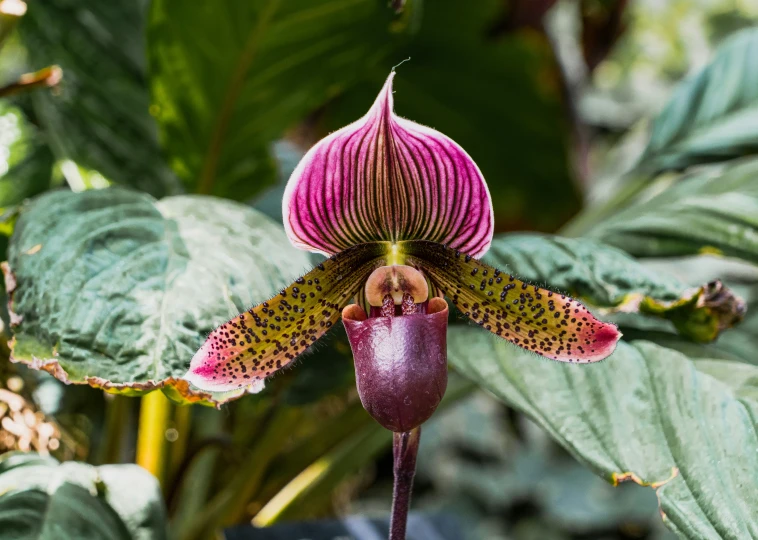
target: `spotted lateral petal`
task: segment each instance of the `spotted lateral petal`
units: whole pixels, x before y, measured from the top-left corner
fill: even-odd
[[[485,182],[476,164],[462,148],[446,136],[432,129],[399,117],[393,113],[392,72],[371,108],[364,117],[332,134],[315,145],[303,158],[289,180],[283,200],[284,226],[294,246],[331,255],[358,243],[383,240],[392,241],[415,239],[436,241],[477,256],[484,254],[490,246],[494,227],[491,199]]]
[[[192,360],[189,371],[184,377],[195,386],[205,391],[228,391],[244,387],[261,388],[265,378],[289,363],[302,353],[338,321],[343,307],[348,304],[375,268],[385,263],[384,255],[388,249],[387,244],[378,242],[359,245],[338,254],[319,265],[268,301],[252,308],[214,330]]]
[[[415,241],[402,243],[400,249],[407,256],[406,263],[423,270],[466,316],[489,331],[521,347],[551,359],[567,362],[586,363],[602,360],[612,353],[621,335],[615,325],[597,320],[581,303],[567,296],[526,283],[515,278],[460,252],[432,242]]]

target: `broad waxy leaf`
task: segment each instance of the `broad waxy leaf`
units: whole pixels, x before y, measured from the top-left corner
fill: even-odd
[[[718,254],[758,263],[758,182],[754,181],[758,173],[758,160],[747,159],[711,166],[705,170],[685,176],[674,185],[649,199],[634,204],[595,226],[586,235],[619,248],[635,256],[676,256],[703,253]]]
[[[750,28],[737,33],[720,47],[710,64],[698,74],[680,84],[667,105],[654,122],[650,141],[640,161],[639,168],[655,173],[672,169],[680,169],[696,164],[729,159],[755,153],[758,149],[758,29]]]
[[[147,195],[116,188],[81,193],[51,192],[36,199],[23,211],[10,244],[6,281],[10,288],[13,329],[12,358],[51,372],[62,381],[87,384],[127,393],[166,387],[186,399],[220,402],[233,396],[201,393],[179,379],[187,370],[190,360],[210,331],[233,315],[270,296],[310,264],[305,254],[289,246],[281,227],[254,210],[240,204],[202,196],[179,196],[156,201]]]
[[[672,276],[648,269],[620,250],[586,238],[573,239],[547,235],[525,234],[496,235],[484,261],[534,283],[548,283],[552,289],[585,301],[604,315],[617,312],[634,313],[663,318],[672,321],[679,333],[692,340],[703,342],[714,341],[721,331],[739,322],[745,311],[745,303],[717,281],[697,287],[691,287]]]
[[[473,328],[452,327],[449,336],[449,360],[455,368],[509,404],[528,414],[576,457],[613,483],[630,480],[656,488],[665,523],[682,537],[699,539],[750,538],[758,536],[758,520],[754,509],[758,503],[758,453],[746,449],[758,448],[758,368],[746,364],[701,360],[693,362],[677,352],[645,342],[619,343],[615,353],[606,362],[580,367],[541,361]]]
[[[69,462],[62,464],[51,458],[44,458],[34,454],[11,453],[0,456],[0,540],[162,540],[167,538],[165,510],[158,482],[142,468],[135,465],[109,465],[97,467],[81,463]]]
[[[98,0],[47,0],[43,2],[30,2],[28,10],[18,27],[32,66],[59,64],[65,73],[55,92],[41,91],[33,93],[34,110],[49,138],[49,143],[57,159],[71,160],[117,183],[133,186],[157,196],[176,193],[180,190],[179,182],[166,165],[159,148],[155,123],[149,112],[149,94],[146,77],[144,41],[145,13],[144,2],[102,2]]]
[[[497,234],[483,261],[506,270],[511,271],[528,280],[550,284],[558,290],[586,299],[591,305],[603,308],[618,308],[628,300],[628,296],[640,294],[660,301],[673,301],[679,299],[687,286],[672,276],[648,269],[620,250],[597,241],[584,238],[566,238],[561,236],[526,233]]]
[[[220,2],[205,0],[188,4],[181,0],[157,0],[152,2],[148,35],[152,95],[163,142],[172,167],[187,184],[197,186],[198,191],[239,199],[248,198],[275,180],[275,171],[269,152],[270,143],[298,121],[354,82],[360,74],[390,51],[392,38],[389,28],[393,13],[384,3],[371,0],[267,0],[252,2]]]
[[[503,408],[486,392],[474,392],[459,404],[435,416],[423,426],[423,435],[419,453],[417,476],[427,485],[431,483],[435,500],[440,500],[439,490],[443,491],[441,505],[472,506],[477,512],[465,521],[467,530],[479,533],[472,537],[484,540],[492,538],[492,531],[513,526],[513,513],[507,510],[525,503],[537,508],[538,512],[515,517],[519,528],[524,521],[536,519],[545,524],[545,530],[530,533],[530,539],[565,538],[566,534],[583,537],[601,537],[618,528],[650,531],[648,538],[659,540],[676,540],[673,534],[662,534],[664,527],[656,511],[657,499],[653,490],[631,486],[618,489],[564,452],[557,452],[544,431],[521,419],[521,415],[503,414]]]

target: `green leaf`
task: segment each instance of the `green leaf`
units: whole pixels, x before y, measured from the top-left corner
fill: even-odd
[[[215,194],[240,200],[251,196],[275,181],[275,170],[269,147],[272,142],[328,99],[346,88],[366,69],[391,50],[393,40],[389,27],[393,14],[385,3],[374,0],[280,0],[218,2],[209,0],[187,3],[180,0],[157,0],[152,3],[148,35],[152,94],[163,143],[172,167],[183,180],[201,193]]]
[[[180,190],[180,184],[165,164],[158,144],[155,123],[149,112],[149,95],[145,73],[144,30],[144,2],[117,2],[52,0],[30,3],[27,13],[18,26],[32,66],[59,64],[63,70],[63,79],[54,92],[42,91],[34,92],[32,97],[35,111],[57,158],[72,161],[88,169],[97,171],[109,180],[141,189],[157,196],[174,193]]]
[[[7,101],[0,101],[0,130],[3,135],[0,139],[0,211],[6,211],[29,197],[37,195],[50,188],[53,183],[53,171],[54,159],[43,135],[26,117],[20,108],[13,106]]]
[[[471,327],[452,327],[449,333],[449,359],[455,368],[509,404],[529,415],[550,433],[561,445],[600,475],[614,483],[629,480],[656,488],[665,523],[684,538],[708,539],[758,537],[758,522],[754,510],[758,502],[758,453],[746,450],[758,447],[758,367],[721,361],[692,361],[677,352],[645,342],[619,343],[615,353],[605,362],[585,366],[565,365],[537,358]]]
[[[0,540],[110,540],[115,539],[138,540],[162,540],[167,538],[165,510],[157,481],[143,469],[135,465],[111,465],[98,467],[72,462],[61,464],[51,458],[43,458],[35,454],[12,453],[0,456]]]
[[[755,153],[758,149],[758,29],[752,28],[736,34],[719,47],[711,63],[696,75],[682,82],[671,97],[667,105],[654,122],[650,141],[639,163],[639,168],[654,173],[672,169],[680,169],[693,165],[707,162],[724,160]]]
[[[50,372],[63,381],[81,383],[132,394],[163,387],[171,397],[222,402],[240,393],[211,395],[193,390],[181,377],[188,370],[190,359],[210,331],[236,314],[269,297],[309,265],[308,255],[291,247],[281,227],[253,209],[240,204],[204,196],[178,196],[156,201],[151,196],[117,188],[79,193],[55,191],[35,199],[21,214],[10,244],[6,280],[12,293],[13,359]]]
[[[396,78],[396,108],[399,114],[422,124],[432,126],[449,136],[469,152],[484,174],[492,197],[497,230],[530,230],[553,231],[581,208],[580,197],[569,165],[570,159],[567,143],[571,138],[569,123],[562,99],[561,77],[548,39],[536,32],[518,32],[507,35],[491,35],[493,21],[502,16],[503,2],[492,0],[478,3],[477,9],[457,0],[425,1],[422,26],[406,55],[412,60],[400,69]]]
[[[626,208],[593,227],[586,235],[620,248],[633,255],[647,257],[677,256],[702,253],[714,254],[740,258],[754,263],[758,262],[758,184],[755,180],[758,170],[758,159],[746,159],[713,166],[682,178],[674,185],[656,195],[648,194],[649,198]]]
[[[721,331],[739,322],[744,314],[745,304],[717,281],[698,287],[691,287],[671,276],[648,269],[620,250],[589,239],[573,239],[556,236],[528,234],[495,235],[491,249],[483,258],[486,262],[535,283],[548,283],[550,288],[581,299],[604,315],[615,313],[638,313],[670,320],[682,336],[701,342],[714,341]]]
[[[647,530],[651,528],[663,529],[656,512],[657,499],[652,490],[630,485],[616,489],[565,452],[558,451],[546,433],[518,414],[504,414],[504,407],[487,392],[479,391],[442,413],[437,413],[424,425],[417,465],[417,483],[434,488],[414,498],[414,504],[422,507],[427,493],[434,498],[436,507],[450,507],[463,522],[464,526],[480,532],[471,538],[492,539],[494,530],[515,526],[520,528],[529,516],[537,518],[554,531],[570,532],[575,537],[602,537],[602,531],[614,530],[619,527]],[[534,507],[536,511],[513,519],[512,512],[504,511],[524,504]],[[530,538],[553,539],[557,537],[546,532]],[[664,540],[662,535],[651,534],[649,538]]]
[[[491,35],[493,23],[505,9],[499,0],[486,0],[475,10],[456,0],[410,1],[399,20],[382,0],[301,0],[249,2],[234,0],[220,4],[207,0],[189,5],[179,0],[153,1],[148,35],[152,94],[163,141],[174,171],[200,191],[241,199],[256,193],[274,179],[268,163],[270,145],[288,129],[307,120],[306,144],[361,117],[369,108],[392,67],[409,56],[412,60],[398,69],[395,101],[400,114],[444,132],[465,148],[481,167],[493,195],[499,228],[535,228],[552,231],[578,209],[579,199],[567,166],[567,125],[563,115],[560,81],[549,42],[539,34]]]

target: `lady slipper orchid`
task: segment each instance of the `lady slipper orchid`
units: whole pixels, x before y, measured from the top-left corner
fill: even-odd
[[[186,379],[202,390],[219,391],[261,387],[264,379],[295,360],[342,317],[354,355],[357,384],[363,406],[381,425],[395,432],[396,491],[391,538],[403,538],[418,439],[418,427],[433,414],[445,391],[447,380],[446,334],[448,315],[446,296],[462,313],[483,328],[527,350],[557,361],[583,363],[601,360],[611,354],[620,335],[614,325],[598,321],[582,304],[566,296],[525,282],[476,260],[488,250],[493,236],[493,210],[487,186],[476,164],[462,148],[443,134],[393,114],[392,72],[367,115],[318,142],[303,158],[288,182],[283,201],[284,227],[294,246],[330,256],[273,298],[249,309],[213,331],[192,360]]]
[[[567,296],[527,283],[476,260],[488,250],[493,236],[493,210],[487,186],[476,164],[458,144],[435,130],[396,116],[393,111],[392,72],[366,116],[326,137],[307,152],[288,181],[283,202],[284,227],[294,246],[331,256],[273,298],[249,309],[213,331],[194,357],[185,378],[198,388],[209,391],[228,391],[246,387],[262,387],[262,381],[300,356],[343,316],[356,361],[359,388],[369,411],[380,417],[390,408],[376,386],[408,394],[391,397],[401,403],[422,399],[424,406],[431,402],[432,384],[421,381],[434,380],[437,402],[445,388],[445,375],[425,364],[445,360],[444,340],[447,310],[439,300],[445,295],[465,316],[491,332],[523,348],[554,360],[579,363],[599,361],[611,354],[620,335],[614,325],[598,321],[581,303]],[[426,419],[422,413],[414,420],[380,421],[389,427],[406,430]],[[418,387],[423,398],[413,394]]]

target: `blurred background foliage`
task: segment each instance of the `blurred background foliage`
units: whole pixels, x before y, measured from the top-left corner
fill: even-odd
[[[493,196],[497,232],[534,231],[592,237],[640,258],[633,277],[609,282],[589,260],[600,251],[579,245],[552,269],[526,264],[542,249],[569,249],[531,242],[520,257],[518,237],[509,237],[490,257],[536,280],[563,279],[557,286],[590,298],[623,326],[626,338],[641,337],[689,356],[756,364],[758,320],[754,314],[712,344],[691,341],[719,315],[696,301],[671,312],[665,304],[719,276],[749,303],[758,296],[755,266],[712,256],[723,254],[755,262],[755,208],[729,196],[756,197],[753,162],[677,177],[680,168],[755,153],[756,34],[733,34],[756,23],[758,4],[752,0],[483,0],[472,4],[450,0],[411,0],[397,13],[383,0],[149,1],[29,0],[25,16],[1,24],[17,26],[0,45],[0,244],[4,253],[18,213],[27,199],[56,188],[78,192],[118,185],[147,193],[141,199],[157,221],[162,198],[188,193],[220,196],[256,208],[278,223],[284,184],[302,154],[319,138],[363,115],[390,69],[398,63],[396,112],[444,132],[465,147],[483,171]],[[260,395],[244,397],[219,409],[175,405],[183,393],[168,386],[139,400],[85,386],[65,385],[49,374],[9,362],[10,315],[4,311],[5,334],[0,365],[0,450],[38,451],[41,460],[8,461],[0,470],[32,467],[42,478],[60,462],[85,461],[92,466],[138,462],[158,477],[166,507],[167,519],[153,495],[143,509],[151,524],[169,522],[172,538],[209,539],[217,529],[253,519],[256,525],[360,512],[386,514],[391,486],[390,436],[367,417],[356,396],[349,348],[343,332],[332,333],[293,369],[277,375]],[[424,428],[414,505],[425,512],[455,512],[471,539],[664,539],[674,535],[663,527],[654,490],[628,482],[615,487],[576,460],[522,412],[453,375],[444,406]],[[126,538],[141,534],[114,500],[98,508]],[[626,293],[646,288],[650,318],[628,308]],[[272,270],[271,282],[292,277],[303,269],[299,259],[290,272]],[[578,262],[588,264],[586,272],[560,274]],[[41,71],[59,65],[61,80]],[[78,497],[83,487],[62,481]],[[238,296],[232,305],[261,299]],[[659,274],[672,274],[671,282],[656,281]],[[5,259],[31,246],[15,246]],[[475,379],[462,361],[455,366]]]

